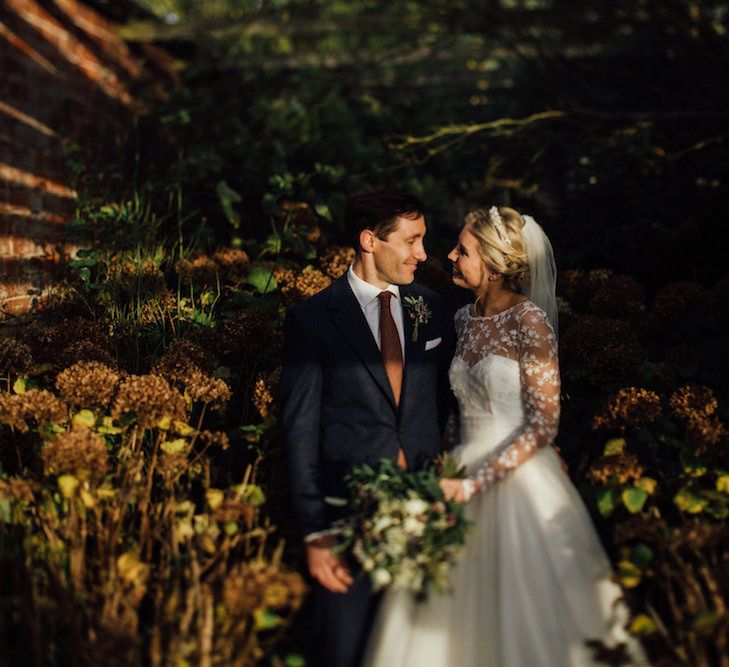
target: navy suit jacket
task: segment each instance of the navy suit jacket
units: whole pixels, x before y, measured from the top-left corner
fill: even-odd
[[[401,304],[406,296],[422,296],[432,313],[428,322],[419,324],[417,341],[412,340],[413,324],[409,310],[404,307],[405,350],[403,383],[399,408],[395,403],[379,350],[360,306],[350,287],[346,274],[324,290],[288,311],[284,329],[284,360],[281,384],[283,404],[282,422],[294,515],[302,536],[325,529],[342,513],[324,501],[327,496],[346,497],[347,493],[343,479],[353,466],[367,463],[375,466],[382,458],[396,459],[399,448],[404,450],[410,468],[417,469],[432,461],[440,453],[443,419],[443,398],[448,392],[447,370],[453,356],[455,337],[452,315],[441,295],[415,283],[400,287]],[[439,337],[442,343],[426,352],[425,344]]]

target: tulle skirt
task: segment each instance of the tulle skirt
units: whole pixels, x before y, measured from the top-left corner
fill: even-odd
[[[519,467],[509,478],[473,498],[466,507],[474,526],[464,554],[453,573],[453,592],[449,595],[433,595],[425,602],[416,602],[409,592],[390,590],[384,596],[371,633],[364,664],[369,667],[564,667],[596,664],[585,642],[594,638],[612,646],[625,641],[635,664],[647,664],[638,642],[624,631],[628,611],[621,601],[621,590],[611,579],[610,566],[580,495],[562,470],[558,455],[548,446]]]

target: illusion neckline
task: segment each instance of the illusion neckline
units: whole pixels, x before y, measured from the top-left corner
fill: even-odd
[[[514,309],[518,306],[529,303],[529,299],[524,299],[501,311],[492,315],[476,315],[471,312],[472,308],[474,308],[475,304],[468,304],[466,308],[467,313],[471,319],[494,319],[498,318]]]

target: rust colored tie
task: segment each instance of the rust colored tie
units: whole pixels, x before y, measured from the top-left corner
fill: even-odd
[[[384,291],[379,294],[380,310],[380,328],[381,354],[386,373],[391,386],[396,405],[399,406],[403,376],[403,360],[401,343],[395,322],[392,315],[390,304],[390,300],[393,295],[390,291]],[[407,463],[404,451],[400,448],[397,462],[400,467],[407,468]]]

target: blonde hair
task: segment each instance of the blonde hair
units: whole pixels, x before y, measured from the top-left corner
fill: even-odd
[[[523,249],[522,230],[524,219],[517,211],[509,207],[498,207],[498,213],[501,219],[502,226],[501,235],[487,209],[477,209],[467,214],[463,223],[469,227],[470,233],[476,238],[479,244],[479,253],[484,262],[493,270],[504,276],[504,286],[508,289],[519,292],[529,283],[529,266],[527,256]],[[508,238],[503,238],[504,230]]]

